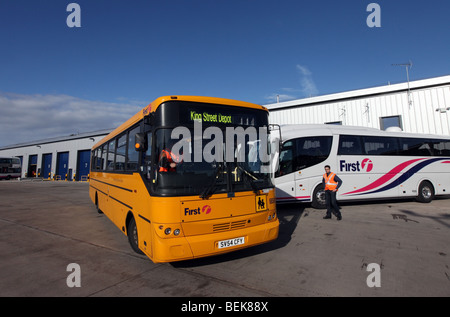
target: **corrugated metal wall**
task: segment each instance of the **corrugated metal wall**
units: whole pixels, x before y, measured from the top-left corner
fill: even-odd
[[[401,115],[402,127],[404,132],[450,135],[450,110],[435,111],[440,108],[450,108],[450,85],[411,90],[410,98],[412,103],[408,104],[408,91],[370,96],[362,96],[355,99],[350,99],[339,101],[330,101],[313,105],[307,104],[297,107],[270,111],[270,122],[275,124],[318,124],[341,121],[343,125],[349,125],[371,127],[380,129],[380,118]]]

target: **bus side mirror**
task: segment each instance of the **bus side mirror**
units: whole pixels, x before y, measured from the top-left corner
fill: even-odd
[[[141,133],[137,133],[135,136],[135,150],[138,151],[146,151],[146,145],[145,134]]]

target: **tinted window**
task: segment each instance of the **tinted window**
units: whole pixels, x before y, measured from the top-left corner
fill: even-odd
[[[401,144],[400,149],[400,155],[411,156],[429,156],[433,155],[431,145],[431,140],[426,139],[414,138],[401,138],[400,140]]]
[[[279,169],[276,174],[277,177],[280,176],[294,172],[293,171],[293,141],[289,141],[284,143],[281,149],[280,153],[280,157],[279,161],[280,161]]]
[[[450,156],[450,140],[432,140],[434,155],[439,156]]]
[[[326,160],[330,154],[332,142],[332,136],[323,136],[319,137],[310,137],[300,138],[286,142],[283,145],[280,154],[280,167],[275,177],[277,177],[284,175],[306,168],[316,165]]]
[[[300,170],[320,163],[326,160],[330,153],[332,141],[332,136],[322,136],[320,137],[310,137],[300,138],[295,140],[296,149],[295,154],[295,170]]]
[[[362,147],[362,138],[359,136],[344,135],[340,135],[339,140],[339,144],[338,155],[365,155],[364,150]]]
[[[364,136],[363,138],[364,142],[364,146],[365,154],[370,155],[397,155],[399,150],[399,143],[398,138],[388,137]]]

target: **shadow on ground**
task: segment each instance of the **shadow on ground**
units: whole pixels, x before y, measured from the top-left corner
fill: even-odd
[[[171,263],[172,266],[178,268],[183,268],[196,267],[235,260],[248,257],[282,248],[289,244],[291,237],[297,226],[307,206],[308,205],[290,204],[277,206],[277,213],[280,224],[279,227],[279,235],[277,239],[271,242],[228,253],[210,257],[201,258],[197,259]]]

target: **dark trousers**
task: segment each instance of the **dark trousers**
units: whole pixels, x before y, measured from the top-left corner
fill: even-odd
[[[339,208],[340,209],[337,203],[336,196],[337,192],[326,190],[325,193],[326,202],[327,210],[326,216],[329,217],[331,217],[331,213],[333,213],[336,217],[340,217],[341,215]]]

